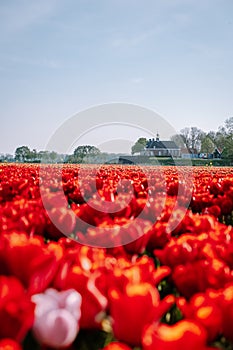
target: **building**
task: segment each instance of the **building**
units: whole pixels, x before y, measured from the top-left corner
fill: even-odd
[[[194,159],[199,158],[199,154],[201,154],[196,150],[198,149],[193,149],[185,147],[181,148],[181,157],[184,159]]]
[[[174,141],[162,141],[159,139],[159,135],[157,132],[156,139],[155,138],[149,139],[144,149],[141,153],[141,155],[144,155],[154,157],[180,157],[181,155],[181,149],[176,144]]]

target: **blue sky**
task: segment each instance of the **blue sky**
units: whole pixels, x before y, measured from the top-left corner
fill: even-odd
[[[64,0],[0,0],[0,92],[1,124],[0,153],[13,152],[18,145],[27,145],[31,148],[44,149],[51,135],[69,117],[86,108],[104,103],[117,102],[133,103],[154,110],[162,116],[178,130],[186,126],[196,126],[204,130],[215,130],[224,123],[225,119],[233,115],[233,0]]]

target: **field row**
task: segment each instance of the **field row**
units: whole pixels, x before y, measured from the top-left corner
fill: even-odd
[[[152,167],[105,165],[100,167],[89,165],[4,165],[0,166],[0,317],[3,321],[0,328],[0,350],[68,348],[69,350],[84,349],[127,350],[131,349],[154,350],[184,350],[188,346],[190,350],[233,349],[233,234],[232,222],[233,200],[233,172],[232,168]]]

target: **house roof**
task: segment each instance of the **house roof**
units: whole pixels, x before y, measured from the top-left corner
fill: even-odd
[[[173,149],[178,150],[180,149],[176,144],[174,141],[167,141],[153,140],[154,139],[147,141],[146,147],[147,149],[151,148],[156,149]]]

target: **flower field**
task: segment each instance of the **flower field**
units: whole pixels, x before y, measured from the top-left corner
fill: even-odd
[[[233,227],[233,168],[189,167],[149,167],[110,165],[97,166],[87,165],[48,165],[2,164],[0,171],[0,350],[47,350],[63,348],[70,350],[137,350],[190,350],[233,349]]]

